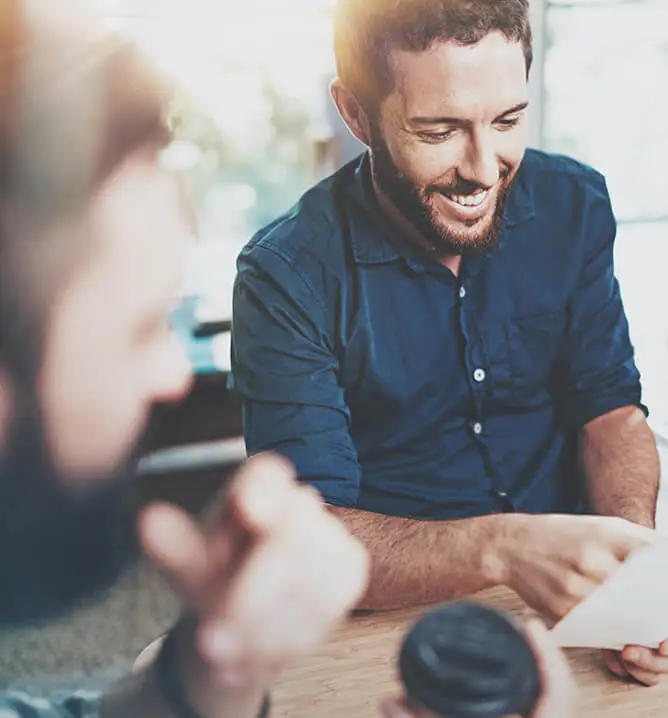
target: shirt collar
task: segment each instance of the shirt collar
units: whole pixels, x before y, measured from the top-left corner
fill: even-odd
[[[524,159],[521,164],[509,196],[504,218],[503,229],[511,229],[536,217],[536,204],[534,194],[534,183],[531,179],[529,169],[529,163]]]
[[[382,211],[372,186],[369,154],[366,153],[350,165],[353,169],[352,181],[346,182],[345,190],[353,205],[350,220],[350,238],[353,256],[357,264],[384,264],[404,259],[409,266],[416,270],[424,270],[427,264],[431,264],[430,260],[407,240],[401,232]],[[512,188],[505,214],[501,242],[503,243],[505,232],[534,218],[536,214],[535,200],[531,183],[527,175],[526,165],[523,161]]]
[[[369,154],[365,153],[362,157],[355,161],[354,173],[352,182],[346,183],[347,194],[352,201],[352,213],[350,219],[350,237],[354,261],[359,264],[379,264],[395,262],[403,256],[398,249],[398,242],[405,242],[399,231],[384,213],[380,206],[372,186]]]

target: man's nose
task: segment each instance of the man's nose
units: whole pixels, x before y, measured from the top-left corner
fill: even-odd
[[[465,153],[458,167],[458,173],[462,179],[475,185],[487,188],[491,188],[498,183],[500,176],[498,159],[495,147],[491,137],[486,132],[482,131],[473,134],[468,141]]]
[[[180,400],[190,391],[193,381],[193,369],[183,341],[178,336],[172,335],[169,350],[165,356],[161,367],[155,367],[156,371],[154,375],[156,379],[155,391],[157,400],[161,402],[171,402]]]

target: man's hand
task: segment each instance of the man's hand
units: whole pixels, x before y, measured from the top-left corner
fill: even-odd
[[[633,680],[647,686],[657,685],[668,673],[668,641],[663,641],[658,651],[638,646],[628,646],[621,652],[605,650],[603,654],[604,661],[609,671],[622,678]]]
[[[531,718],[576,718],[577,690],[566,659],[551,639],[544,625],[539,621],[534,620],[527,624],[526,633],[537,661],[541,682],[541,693],[538,704]],[[382,706],[381,711],[384,718],[436,718],[430,713],[422,710],[408,709],[404,698],[387,700]]]
[[[623,517],[643,526],[655,526],[657,500],[660,481],[660,464],[655,437],[647,424],[645,415],[637,406],[626,406],[599,417],[585,426],[580,436],[580,459],[593,509],[599,514]],[[659,651],[633,646],[626,647],[622,652],[604,651],[603,656],[606,666],[615,675],[647,685],[656,685],[668,671],[668,642],[664,642]]]
[[[651,543],[655,536],[654,531],[619,518],[595,516],[563,516],[559,515],[527,516],[518,515],[510,520],[508,533],[498,539],[498,555],[501,568],[500,582],[510,587],[532,608],[549,620],[558,621],[583,600],[615,570],[634,551]]]
[[[185,690],[194,708],[206,716],[240,715],[242,711],[222,708],[225,696],[252,687],[259,696],[271,679],[287,665],[314,650],[360,598],[366,586],[368,562],[363,546],[349,535],[338,520],[327,511],[314,489],[296,484],[292,470],[284,460],[269,456],[258,456],[245,464],[204,531],[180,509],[162,504],[147,508],[140,522],[140,534],[145,551],[184,602],[186,616],[178,643]]]

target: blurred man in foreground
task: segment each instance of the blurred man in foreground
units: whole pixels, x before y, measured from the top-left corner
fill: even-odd
[[[3,2],[0,21],[0,502],[0,626],[7,627],[55,617],[107,587],[137,555],[135,523],[126,493],[135,475],[131,457],[153,403],[179,399],[188,389],[191,369],[170,328],[170,306],[180,287],[189,226],[177,180],[159,161],[169,137],[166,119],[170,93],[132,48],[106,36],[90,18],[66,2]],[[132,678],[106,697],[75,695],[55,706],[14,695],[0,695],[1,716],[202,716],[206,718],[254,718],[260,714],[270,681],[285,665],[314,649],[359,598],[364,589],[367,563],[364,550],[323,507],[315,491],[297,485],[287,462],[260,456],[244,467],[205,532],[178,508],[166,505],[151,505],[139,518],[139,542],[185,603],[183,618],[172,632],[157,665]]]

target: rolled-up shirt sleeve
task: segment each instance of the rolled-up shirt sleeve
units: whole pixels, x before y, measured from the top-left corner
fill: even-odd
[[[614,246],[616,234],[616,224],[605,182],[602,177],[597,177],[588,196],[584,210],[586,214],[586,248],[581,276],[568,308],[568,326],[564,342],[561,408],[568,424],[575,429],[579,429],[596,418],[624,406],[636,405],[648,412],[641,402],[641,384],[619,286],[614,271]]]
[[[275,451],[287,457],[295,466],[299,477],[319,489],[326,501],[334,505],[353,507],[358,501],[360,472],[356,451],[349,431],[350,415],[338,377],[338,361],[327,310],[310,281],[271,248],[256,245],[242,252],[238,262],[238,273],[234,290],[232,344],[232,385],[242,396],[244,432],[247,450],[250,455],[263,451]]]

